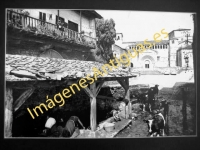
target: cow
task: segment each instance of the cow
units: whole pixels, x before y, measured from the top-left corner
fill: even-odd
[[[148,133],[150,136],[151,137],[155,136],[159,137],[160,135],[164,136],[165,134],[164,130],[166,122],[163,115],[161,113],[157,113],[152,119],[148,120],[144,120],[144,122],[146,122],[148,126]]]

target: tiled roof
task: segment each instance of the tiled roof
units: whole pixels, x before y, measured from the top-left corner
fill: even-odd
[[[167,40],[163,40],[160,42],[156,42],[152,40],[150,41],[146,41],[146,43],[150,43],[154,44],[154,42],[156,46],[157,45],[169,44],[169,41]],[[141,44],[146,45],[150,45],[148,44],[144,44],[144,41],[134,41],[134,43],[130,45],[129,46]]]
[[[192,49],[192,45],[185,45],[184,47],[180,47],[178,50],[178,51],[180,50],[187,49],[185,50],[189,49],[187,50]]]
[[[5,75],[6,81],[18,81],[39,80],[54,80],[69,79],[73,79],[85,77],[88,75],[86,74],[91,74],[92,78],[93,74],[92,68],[95,67],[102,71],[101,67],[105,64],[103,64],[98,62],[89,61],[71,60],[62,59],[50,58],[38,57],[19,55],[14,55],[6,54],[5,70],[6,74]],[[119,68],[112,71],[108,70],[108,74],[103,77],[99,76],[98,78],[113,77],[132,77],[136,75],[132,74],[127,70],[123,69],[119,67]]]
[[[169,34],[174,31],[181,31],[190,30],[192,29],[188,29],[178,28],[180,29],[172,30]]]

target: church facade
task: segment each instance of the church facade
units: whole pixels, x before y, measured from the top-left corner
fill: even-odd
[[[169,40],[163,40],[159,42],[151,41],[147,41],[147,42],[152,44],[152,45],[149,49],[149,44],[144,45],[144,41],[123,42],[123,34],[121,33],[117,34],[116,37],[115,46],[113,46],[113,52],[117,55],[117,56],[123,51],[125,50],[126,52],[129,50],[131,51],[133,55],[135,55],[133,50],[134,48],[137,52],[140,49],[139,44],[143,45],[145,49],[145,51],[141,53],[138,53],[137,57],[131,59],[132,66],[135,68],[151,69],[158,68],[164,68],[181,66],[177,64],[180,64],[180,59],[177,59],[178,52],[177,52],[181,47],[185,47],[187,45],[191,45],[192,41],[192,38],[190,29],[179,29],[171,31],[168,35],[169,35]],[[121,49],[121,50],[118,49],[122,48]]]
[[[134,48],[137,52],[141,48],[136,45],[142,44],[143,45],[145,49],[142,53],[138,53],[137,58],[134,58],[131,60],[134,65],[134,67],[139,68],[154,69],[152,68],[159,67],[168,67],[168,51],[169,43],[167,40],[163,40],[163,41],[156,43],[153,41],[149,41],[147,42],[152,44],[152,46],[150,49],[148,45],[143,44],[143,41],[139,41],[135,42],[135,43],[127,48],[128,50],[132,50],[132,54],[135,55],[133,51]]]

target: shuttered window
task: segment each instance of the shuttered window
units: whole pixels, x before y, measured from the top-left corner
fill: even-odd
[[[68,21],[68,28],[74,31],[78,32],[78,24],[74,23],[75,22]]]
[[[45,21],[46,23],[46,13],[39,12],[39,18],[42,22],[43,20],[42,25]]]

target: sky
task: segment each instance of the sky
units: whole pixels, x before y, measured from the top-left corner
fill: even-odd
[[[125,42],[138,41],[142,41],[146,39],[151,40],[153,40],[153,35],[158,32],[159,34],[163,28],[165,31],[169,33],[170,32],[177,29],[182,28],[191,29],[191,30],[193,34],[193,21],[191,13],[187,13],[183,12],[184,13],[170,12],[166,12],[146,11],[124,11],[118,10],[120,11],[112,10],[95,10],[105,19],[110,19],[110,18],[114,19],[116,26],[115,25],[116,33],[123,33],[123,41]]]

